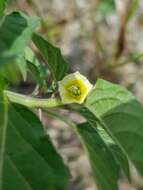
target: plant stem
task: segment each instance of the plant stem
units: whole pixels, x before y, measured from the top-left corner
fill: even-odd
[[[9,101],[16,103],[32,108],[51,108],[61,106],[65,105],[61,102],[61,100],[60,99],[52,98],[46,99],[36,98],[25,95],[24,95],[17,93],[5,90],[4,92],[7,97],[8,97]]]
[[[4,159],[5,152],[6,136],[7,129],[8,117],[8,104],[6,96],[2,95],[1,96],[1,92],[0,92],[0,96],[1,100],[0,101],[0,105],[2,109],[1,108],[2,113],[0,113],[1,114],[0,119],[0,133],[1,131],[0,136],[0,189],[2,189],[2,185],[3,181],[2,182],[3,178],[2,180],[3,172],[4,161],[5,157]]]

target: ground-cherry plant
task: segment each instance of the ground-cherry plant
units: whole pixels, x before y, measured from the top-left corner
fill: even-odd
[[[143,176],[143,107],[129,91],[119,85],[113,84],[102,79],[98,79],[95,84],[91,84],[88,79],[78,71],[69,74],[68,68],[69,64],[64,59],[59,48],[52,45],[36,31],[40,24],[40,19],[36,17],[29,17],[20,12],[13,12],[3,17],[3,12],[5,5],[5,1],[1,0],[0,3],[1,18],[0,23],[0,190],[67,190],[71,179],[70,171],[56,150],[47,132],[44,132],[42,124],[35,112],[36,109],[40,109],[48,114],[49,117],[53,117],[61,120],[75,131],[83,146],[91,165],[92,173],[99,190],[118,190],[119,174],[121,170],[130,182],[131,181],[129,163],[130,162],[134,165],[141,176]],[[27,73],[31,74],[36,82],[36,88],[31,95],[20,94],[12,91],[12,84],[18,84],[19,76],[19,72],[23,75],[23,80],[27,80]],[[52,110],[52,108],[63,109],[67,109],[79,114],[85,119],[85,122],[76,123]],[[36,48],[38,53],[34,54]],[[41,56],[35,56],[40,54]]]

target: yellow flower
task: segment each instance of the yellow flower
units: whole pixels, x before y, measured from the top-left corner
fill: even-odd
[[[66,76],[60,81],[58,82],[59,86],[59,91],[62,102],[62,103],[66,104],[75,103],[82,104],[84,101],[86,97],[92,88],[93,87],[91,83],[89,82],[87,78],[82,75],[78,72],[76,72],[71,74],[70,74]]]

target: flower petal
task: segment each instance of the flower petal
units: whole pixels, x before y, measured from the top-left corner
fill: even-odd
[[[86,97],[91,90],[93,86],[88,80],[86,77],[82,75],[77,71],[77,72],[69,74],[70,75],[65,76],[62,80],[58,82],[59,86],[59,91],[61,99],[64,104],[76,103],[81,104],[83,103]]]

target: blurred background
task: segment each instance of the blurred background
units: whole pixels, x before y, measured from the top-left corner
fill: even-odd
[[[60,48],[65,58],[69,63],[70,68],[69,72],[74,72],[78,70],[81,73],[87,76],[92,83],[95,83],[97,78],[102,78],[112,82],[118,83],[126,87],[136,95],[139,101],[143,102],[143,1],[139,0],[10,0],[10,3],[7,12],[15,10],[21,10],[30,15],[36,15],[41,17],[41,27],[39,30],[49,41]],[[56,120],[52,120],[43,114],[42,119],[51,136],[54,140],[55,145],[67,164],[70,168],[72,177],[68,190],[96,190],[89,164],[78,140],[73,131],[62,123]],[[122,174],[119,183],[120,190],[143,190],[143,182],[137,174],[132,165],[131,167],[133,181],[130,185]],[[28,93],[33,89],[34,81],[29,77],[28,82],[20,82],[24,92]],[[82,120],[78,114],[70,113],[64,110],[60,110],[62,114],[78,122]]]

